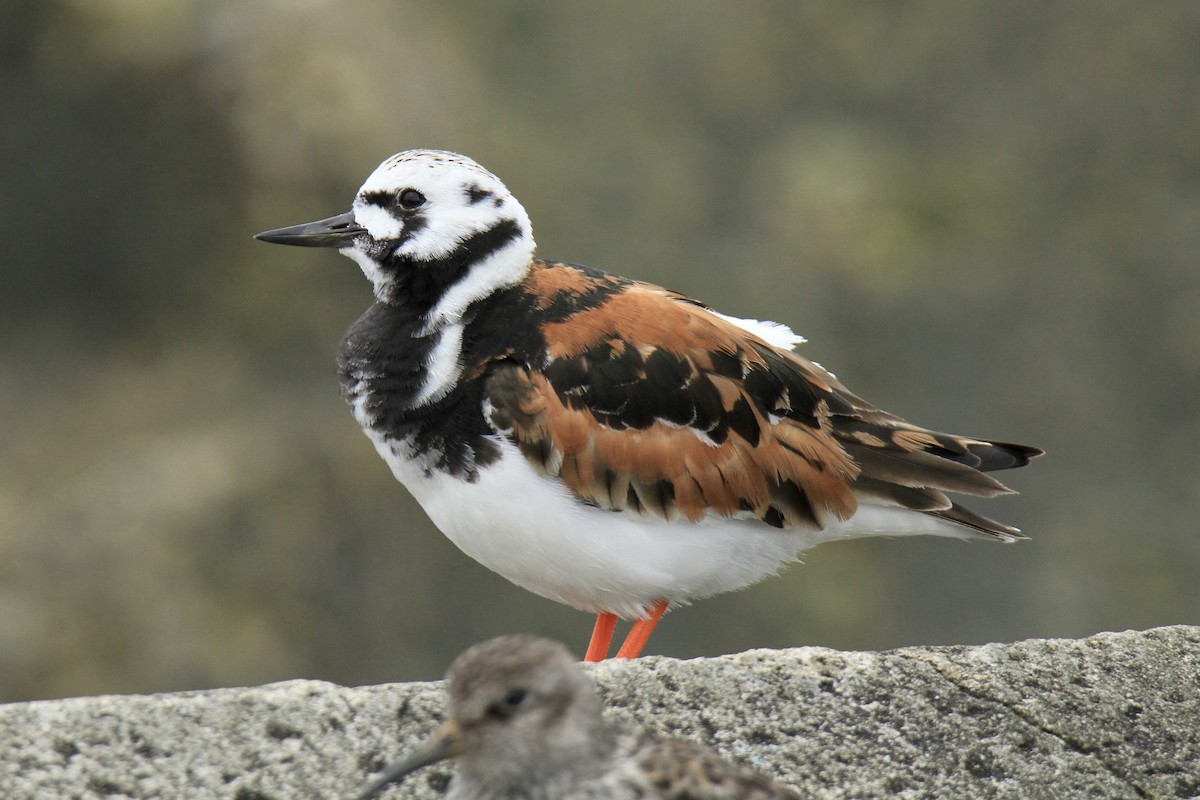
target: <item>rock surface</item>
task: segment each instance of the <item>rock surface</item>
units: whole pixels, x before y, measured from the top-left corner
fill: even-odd
[[[1186,798],[1200,796],[1200,627],[1174,627],[1094,636],[1080,640],[1041,640],[974,647],[910,648],[880,653],[845,653],[816,647],[684,661],[655,657],[592,668],[614,718],[630,718],[657,731],[704,740],[727,756],[777,776],[812,798]],[[352,797],[376,768],[400,755],[433,728],[443,707],[440,683],[419,683],[349,688],[314,681],[295,681],[258,687],[151,696],[103,696],[0,706],[0,798],[178,798],[244,800]],[[450,768],[437,766],[412,776],[387,794],[387,798],[434,798],[444,788]]]

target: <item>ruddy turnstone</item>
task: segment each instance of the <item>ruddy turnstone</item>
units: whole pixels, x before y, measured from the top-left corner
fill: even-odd
[[[447,800],[522,798],[529,800],[649,800],[653,798],[691,798],[695,800],[798,800],[798,794],[757,773],[724,760],[713,751],[684,739],[661,739],[614,725],[605,719],[594,685],[562,644],[530,635],[507,635],[473,646],[455,660],[446,676],[448,720],[411,755],[387,768],[359,794],[359,800],[371,798],[391,783],[424,766],[448,758],[455,758],[458,767],[446,793]]]
[[[471,557],[529,591],[598,615],[586,659],[606,658],[617,616],[636,620],[617,657],[636,657],[667,606],[747,586],[780,569],[806,548],[828,540],[874,535],[924,534],[1012,541],[1021,533],[952,502],[947,491],[987,497],[1010,492],[988,472],[1022,466],[1041,452],[1038,448],[933,432],[878,409],[847,390],[831,372],[791,351],[803,339],[781,324],[732,318],[679,293],[587,267],[537,259],[530,221],[523,207],[499,179],[466,156],[435,150],[407,150],[386,160],[366,179],[347,214],[261,233],[256,238],[279,244],[334,248],[357,262],[374,287],[375,303],[348,329],[337,354],[344,397],[381,456],[442,532]]]

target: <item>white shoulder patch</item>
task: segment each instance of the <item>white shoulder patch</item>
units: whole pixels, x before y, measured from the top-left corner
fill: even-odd
[[[773,321],[737,318],[713,311],[715,315],[732,324],[757,336],[773,346],[786,350],[792,350],[795,346],[804,342],[805,338],[791,330],[788,326]]]

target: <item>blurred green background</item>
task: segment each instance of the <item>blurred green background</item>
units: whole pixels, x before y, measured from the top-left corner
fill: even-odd
[[[306,677],[351,684],[437,677],[465,645],[505,631],[537,631],[583,648],[592,619],[514,588],[453,549],[393,479],[340,400],[332,362],[339,335],[370,301],[369,286],[352,263],[329,252],[271,247],[251,240],[253,232],[343,212],[363,178],[391,152],[421,146],[464,151],[498,174],[530,210],[541,253],[668,285],[741,316],[784,320],[810,339],[803,352],[829,366],[857,393],[914,421],[944,430],[1042,445],[1050,455],[1008,478],[1023,495],[974,506],[1026,530],[1034,539],[1009,547],[942,540],[872,540],[819,547],[780,578],[670,614],[648,652],[686,656],[805,644],[877,649],[917,643],[970,643],[1200,621],[1200,269],[1200,4],[1192,2],[698,2],[619,3],[164,0],[2,0],[0,70],[0,700],[200,688]]]

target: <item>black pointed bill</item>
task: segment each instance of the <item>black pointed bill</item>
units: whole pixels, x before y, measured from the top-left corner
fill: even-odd
[[[256,234],[254,238],[267,242],[293,246],[341,248],[350,247],[358,235],[367,231],[356,223],[352,211],[346,213],[318,221],[269,230]]]
[[[444,723],[408,757],[385,768],[382,774],[363,789],[357,800],[366,800],[376,795],[391,783],[420,768],[439,761],[460,755],[462,745],[462,731],[459,725],[452,720]]]

